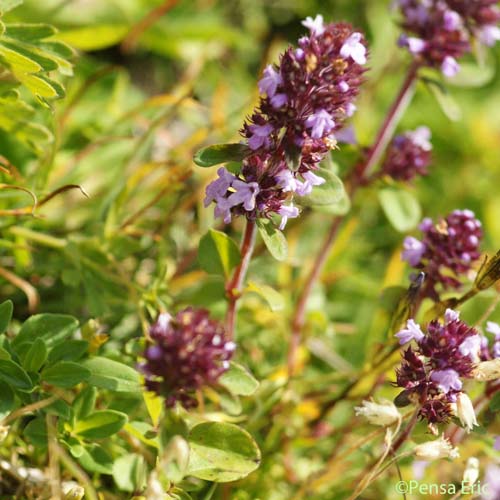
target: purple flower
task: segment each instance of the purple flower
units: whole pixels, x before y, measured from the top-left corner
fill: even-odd
[[[488,321],[486,325],[486,331],[494,335],[496,340],[500,340],[500,325],[495,322],[489,321]]]
[[[460,312],[447,308],[445,312],[444,318],[446,323],[450,323],[455,321],[459,321],[460,317]]]
[[[421,259],[424,254],[426,250],[425,244],[413,237],[409,236],[404,239],[403,245],[403,251],[401,255],[403,260],[407,262],[414,267],[420,263]]]
[[[281,187],[284,192],[296,192],[299,183],[300,183],[289,169],[284,169],[279,172],[276,176],[277,184]]]
[[[490,47],[494,46],[497,41],[500,40],[500,30],[498,26],[492,25],[487,25],[482,27],[477,30],[477,36],[481,43]]]
[[[217,201],[214,212],[215,217],[219,217],[223,219],[224,223],[229,224],[231,221],[232,216],[231,211],[232,206],[228,202],[226,198],[222,198]]]
[[[422,150],[427,151],[432,150],[432,145],[430,141],[431,137],[431,132],[429,128],[425,126],[419,126],[415,131],[411,131],[406,133],[407,137],[417,146],[419,146]]]
[[[302,23],[302,25],[309,29],[312,35],[321,36],[325,31],[324,20],[322,15],[317,15],[314,19],[310,16],[305,19]]]
[[[467,396],[460,392],[462,388],[461,378],[472,378],[475,362],[472,357],[477,357],[481,340],[476,330],[459,319],[457,312],[447,309],[444,324],[436,320],[431,321],[427,326],[425,335],[414,322],[407,324],[407,329],[398,334],[402,342],[414,340],[416,344],[404,350],[402,363],[396,372],[398,386],[404,389],[405,399],[422,404],[418,415],[430,423],[448,422],[453,413],[452,404],[457,404],[460,418],[468,428],[476,420],[467,411]]]
[[[347,144],[356,145],[358,142],[356,136],[355,131],[353,126],[348,126],[335,133],[335,137],[338,142]]]
[[[367,60],[366,57],[366,47],[361,43],[362,37],[361,33],[355,32],[346,40],[341,48],[340,54],[343,58],[347,59],[350,57],[357,63],[361,65],[365,64]]]
[[[345,125],[346,118],[355,111],[354,100],[358,94],[365,70],[354,59],[360,60],[359,54],[366,56],[365,39],[347,23],[324,24],[321,16],[306,19],[304,25],[310,29],[311,35],[299,38],[299,48],[289,48],[281,55],[279,65],[267,65],[259,82],[260,101],[241,129],[241,133],[252,151],[243,159],[241,170],[231,182],[229,187],[221,185],[206,202],[216,201],[215,213],[227,222],[231,220],[232,215],[243,216],[253,220],[263,217],[272,220],[274,214],[290,217],[297,216],[299,212],[292,204],[295,195],[305,195],[311,192],[313,187],[325,182],[314,174],[320,163],[336,145],[334,133]],[[354,53],[346,59],[342,58],[341,51]]]
[[[478,335],[474,335],[466,338],[460,345],[459,350],[462,355],[467,356],[474,360],[478,359],[479,352],[481,348],[481,337]]]
[[[278,93],[280,94],[276,94],[270,99],[271,105],[275,108],[280,108],[284,106],[288,102],[288,98],[286,94],[282,93]]]
[[[167,321],[162,314],[150,329],[152,345],[148,346],[144,353],[145,362],[139,367],[145,377],[145,384],[147,389],[165,397],[165,405],[172,408],[178,400],[186,409],[196,406],[197,402],[194,396],[196,391],[206,385],[213,385],[218,379],[229,367],[229,362],[236,347],[234,342],[227,340],[224,329],[221,324],[209,317],[208,311],[200,309],[188,308],[179,312],[173,317],[168,316]]]
[[[409,250],[403,256],[413,267],[424,272],[426,276],[426,281],[420,295],[439,301],[438,284],[444,289],[452,288],[457,289],[461,286],[460,277],[468,274],[481,255],[479,248],[482,237],[481,223],[475,217],[473,212],[469,210],[456,210],[434,224],[431,219],[425,218],[419,226],[423,234],[420,241],[425,246],[418,262],[417,258],[422,247],[415,243],[415,256],[412,252],[414,242],[410,239],[406,244]],[[412,262],[408,260],[413,257]]]
[[[452,369],[441,370],[433,371],[430,377],[432,381],[437,382],[438,386],[444,393],[448,393],[452,390],[460,391],[462,387],[462,383],[457,372]]]
[[[330,114],[326,110],[322,109],[307,117],[305,124],[307,127],[312,129],[311,137],[317,139],[321,138],[335,127],[335,123]]]
[[[248,127],[253,135],[249,138],[248,143],[251,149],[256,150],[263,146],[267,146],[269,143],[269,136],[274,130],[273,126],[270,123],[262,125],[253,124]]]
[[[242,204],[245,210],[250,211],[254,210],[256,202],[256,197],[260,190],[258,183],[254,182],[250,182],[248,183],[240,180],[236,180],[232,182],[232,186],[236,191],[228,197],[227,201],[230,207]]]
[[[395,335],[399,340],[400,346],[414,340],[418,342],[424,338],[424,335],[420,327],[413,319],[409,319],[406,324],[406,328],[401,330]]]
[[[382,167],[382,172],[395,180],[406,181],[410,181],[418,175],[425,175],[428,173],[427,169],[432,159],[431,155],[432,145],[430,142],[431,134],[430,130],[426,127],[422,126],[413,131],[408,131],[403,134],[395,136],[388,148],[386,154]]]
[[[292,205],[288,206],[284,205],[278,210],[278,214],[282,216],[282,219],[279,228],[282,231],[285,227],[289,218],[294,218],[298,217],[299,213],[299,212],[298,208]]]
[[[218,202],[220,198],[224,197],[232,183],[236,178],[234,175],[229,172],[223,167],[218,169],[217,173],[219,177],[208,185],[206,189],[206,195],[204,201],[204,206],[206,207],[213,201]]]
[[[500,496],[500,465],[491,464],[486,468],[485,479],[484,484],[482,490],[485,493],[481,495],[482,500],[497,500]]]
[[[496,451],[500,451],[500,436],[496,436],[495,440],[494,441],[494,446],[493,446]]]
[[[265,93],[269,98],[273,97],[276,93],[277,87],[282,84],[282,79],[280,74],[276,70],[273,65],[268,65],[265,69],[263,78],[259,81],[258,85],[260,93]]]
[[[305,181],[304,183],[299,183],[296,190],[297,194],[301,196],[305,196],[311,193],[313,187],[321,185],[325,183],[325,179],[316,175],[313,172],[309,171],[302,174]]]
[[[447,77],[452,77],[456,75],[459,71],[460,67],[458,63],[454,57],[450,56],[446,56],[443,61],[441,65],[441,69],[443,74]]]
[[[349,89],[350,88],[348,83],[344,81],[340,81],[342,82],[339,82],[338,87],[339,91],[343,93],[347,92]]]
[[[413,37],[407,37],[405,40],[405,44],[408,48],[411,53],[414,54],[418,54],[424,50],[426,46],[426,42],[423,40],[419,38]]]
[[[452,31],[456,30],[460,28],[462,24],[462,19],[457,12],[450,10],[446,10],[443,16],[443,23],[444,29],[448,31]]]

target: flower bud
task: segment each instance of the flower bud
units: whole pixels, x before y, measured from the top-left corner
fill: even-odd
[[[185,474],[188,466],[190,449],[186,440],[177,434],[170,441],[166,448],[162,458],[161,465],[166,477],[173,482],[177,483],[181,481]]]
[[[416,446],[414,450],[416,456],[420,459],[429,461],[444,458],[456,459],[459,455],[458,449],[453,447],[449,441],[442,436],[438,439],[433,441],[426,442]]]
[[[466,466],[463,477],[463,483],[466,483],[471,486],[476,482],[479,476],[479,460],[474,457],[470,457],[467,461]]]
[[[483,381],[488,381],[497,380],[500,376],[500,357],[490,361],[485,361],[478,364],[473,371],[472,375],[476,380]]]
[[[73,481],[65,481],[61,483],[61,488],[63,495],[63,500],[81,500],[84,496],[85,492],[84,488],[77,483]]]
[[[470,399],[466,393],[462,392],[457,396],[456,408],[456,412],[459,419],[463,427],[469,432],[473,429],[473,426],[478,426],[478,425],[473,405]]]
[[[500,278],[500,250],[490,259],[485,261],[481,267],[477,275],[475,282],[475,287],[479,290],[484,290],[493,286]]]
[[[147,487],[145,493],[147,500],[162,500],[167,499],[167,494],[166,496],[165,490],[160,481],[158,475],[156,471],[153,471],[150,475],[148,480]]]
[[[355,408],[355,414],[358,416],[364,416],[371,424],[384,426],[388,426],[401,420],[401,416],[395,405],[390,401],[382,399],[380,404],[372,401],[363,401],[361,406]]]

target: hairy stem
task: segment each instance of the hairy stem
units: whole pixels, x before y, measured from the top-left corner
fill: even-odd
[[[370,149],[364,163],[360,169],[352,172],[350,186],[348,190],[351,198],[377,165],[390,140],[401,117],[412,99],[417,77],[418,65],[414,63],[410,67],[399,92],[379,130],[373,145]],[[300,346],[302,330],[305,322],[306,307],[310,295],[324,268],[343,218],[343,216],[334,218],[326,237],[319,251],[299,296],[292,323],[292,332],[288,355],[288,371],[290,377],[294,375],[296,368],[298,347]]]
[[[226,314],[226,332],[229,338],[234,338],[236,319],[236,313],[237,303],[241,295],[243,283],[245,278],[254,248],[256,232],[256,226],[255,222],[247,220],[247,222],[241,245],[241,262],[235,270],[232,277],[226,285],[226,294],[228,301],[228,306]]]

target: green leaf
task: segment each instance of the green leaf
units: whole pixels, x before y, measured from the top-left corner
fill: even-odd
[[[188,474],[201,479],[217,482],[228,482],[237,480],[248,475],[259,466],[261,457],[259,448],[249,433],[235,425],[227,423],[211,422],[205,422],[192,427],[188,440],[191,449],[188,470]]]
[[[84,381],[86,381],[90,378],[91,374],[90,370],[77,363],[68,361],[60,361],[53,365],[44,369],[41,374],[41,378],[47,383],[59,387],[66,388],[70,388]]]
[[[141,386],[138,372],[132,368],[121,363],[102,357],[94,357],[83,362],[81,365],[90,370],[91,374],[88,380],[89,384],[98,387],[118,392],[141,392]]]
[[[47,360],[47,348],[45,342],[41,338],[37,338],[30,346],[22,360],[22,365],[26,371],[31,372],[38,372],[39,370]]]
[[[0,14],[4,14],[9,11],[12,10],[23,3],[23,0],[0,0]]]
[[[76,421],[73,431],[82,438],[91,439],[101,439],[109,437],[116,433],[127,423],[128,419],[126,414],[113,410],[102,410],[100,411],[96,411],[84,418]]]
[[[2,43],[4,47],[6,47],[22,55],[31,60],[36,62],[44,71],[50,71],[58,69],[58,64],[52,59],[44,56],[38,49],[34,49],[28,45],[19,42],[13,41],[12,42],[4,40]]]
[[[43,447],[47,447],[47,429],[45,420],[42,416],[38,416],[29,422],[26,426],[23,431],[23,436],[25,436],[36,446]]]
[[[13,311],[13,304],[11,300],[7,300],[0,304],[0,334],[4,333],[7,329],[12,317]]]
[[[277,228],[267,219],[257,219],[256,223],[260,234],[266,246],[270,253],[276,260],[281,261],[286,260],[288,253],[288,247],[286,239],[282,232]]]
[[[63,98],[65,94],[63,87],[57,82],[42,75],[26,75],[22,80],[23,84],[36,96],[48,99]]]
[[[227,389],[234,395],[249,396],[255,393],[255,392],[259,386],[259,382],[253,377],[251,373],[242,366],[234,362],[230,362],[230,368],[219,379],[219,383]]]
[[[42,68],[38,63],[34,61],[30,58],[23,55],[18,52],[0,44],[0,56],[5,62],[16,76],[26,74],[35,73],[39,72]]]
[[[71,407],[63,400],[59,399],[50,405],[45,408],[45,412],[56,415],[60,417],[64,420],[69,420],[71,416]]]
[[[58,31],[53,26],[46,24],[16,24],[12,23],[7,25],[7,30],[6,35],[12,38],[25,42],[31,42],[50,37]]]
[[[500,392],[497,392],[492,398],[489,407],[491,411],[496,412],[500,411]]]
[[[416,227],[421,218],[421,210],[419,202],[413,194],[407,191],[396,189],[389,188],[379,191],[378,196],[383,210],[388,220],[395,229],[400,232],[406,232]]]
[[[23,391],[30,391],[33,387],[31,379],[23,368],[13,361],[11,360],[0,360],[0,379],[6,382],[16,389]]]
[[[77,320],[72,316],[57,314],[52,314],[48,313],[31,316],[22,326],[17,336],[13,339],[12,343],[13,349],[25,342],[34,342],[36,338],[40,338],[44,341],[49,349],[69,337],[77,331],[79,325]]]
[[[460,87],[472,88],[483,87],[492,81],[496,73],[496,69],[494,64],[479,64],[460,62],[460,71],[453,77],[446,80],[451,84]]]
[[[230,144],[218,144],[203,148],[196,153],[193,159],[195,164],[201,167],[211,167],[222,163],[231,162],[239,162],[249,155],[252,151],[246,144],[232,143]]]
[[[444,85],[440,82],[432,78],[425,78],[422,79],[431,93],[435,98],[438,104],[445,115],[449,119],[452,121],[459,121],[462,117],[462,112],[459,106]]]
[[[15,396],[13,391],[11,387],[6,383],[0,380],[0,395],[1,393],[0,402],[0,419],[2,419],[6,416],[13,411],[15,404]]]
[[[113,468],[113,459],[105,449],[95,443],[84,447],[80,445],[76,445],[70,449],[72,454],[85,469],[90,472],[96,472],[102,474],[112,474]]]
[[[88,341],[84,340],[70,339],[56,345],[50,352],[48,356],[48,362],[52,364],[58,361],[64,360],[65,361],[76,361],[80,359],[88,350]]]
[[[232,269],[240,263],[241,257],[239,249],[237,245],[229,236],[222,232],[211,229],[200,239],[198,251],[198,260],[201,267],[210,274],[220,274],[228,277]]]
[[[73,402],[73,412],[76,419],[81,419],[88,416],[92,412],[94,408],[97,397],[98,392],[96,387],[91,386],[87,386],[80,392]]]
[[[147,468],[143,456],[134,453],[130,453],[117,458],[113,466],[113,478],[120,490],[130,492],[142,490],[145,484]]]
[[[347,196],[343,183],[338,176],[337,176],[329,169],[322,167],[314,173],[326,180],[322,185],[315,186],[309,195],[300,198],[300,204],[308,206],[318,206],[345,205]]]
[[[272,311],[280,311],[284,309],[285,305],[285,301],[282,295],[271,287],[267,285],[260,284],[250,281],[247,286],[248,291],[257,293],[259,295],[267,302],[269,306]]]
[[[102,24],[104,25],[89,26],[61,31],[55,35],[56,39],[67,43],[75,48],[87,51],[99,50],[113,46],[121,42],[128,32],[130,27],[126,24]]]

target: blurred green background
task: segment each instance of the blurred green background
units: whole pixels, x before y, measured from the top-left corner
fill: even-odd
[[[2,18],[6,22],[52,23],[60,30],[54,38],[75,47],[73,75],[56,77],[66,88],[67,96],[44,107],[24,88],[21,94],[36,110],[31,119],[47,132],[23,142],[17,134],[0,129],[0,151],[17,175],[0,174],[2,182],[30,188],[40,199],[64,185],[81,185],[88,198],[77,189],[65,191],[36,210],[36,217],[1,217],[0,251],[0,294],[14,300],[16,317],[21,320],[34,311],[71,313],[83,321],[97,317],[111,338],[103,349],[110,353],[133,353],[134,342],[158,312],[191,304],[208,307],[220,318],[225,309],[223,280],[200,271],[196,258],[198,241],[209,227],[223,228],[203,205],[204,189],[217,169],[198,169],[192,162],[192,154],[203,145],[238,140],[238,130],[258,98],[256,85],[263,67],[305,31],[299,21],[320,12],[327,21],[348,21],[366,32],[370,48],[369,70],[353,122],[361,145],[369,145],[405,74],[410,58],[395,45],[399,32],[388,0],[332,0],[324,1],[198,0],[171,2],[165,13],[143,31],[141,23],[165,2],[140,0],[29,0]],[[343,226],[323,276],[310,301],[304,359],[309,358],[308,377],[302,391],[336,391],[335,373],[351,374],[359,369],[386,336],[389,311],[382,292],[387,286],[408,285],[409,269],[399,261],[403,235],[388,223],[377,198],[378,185],[360,192]],[[500,77],[497,71],[500,50],[490,51],[482,68],[469,61],[460,80],[448,85],[445,110],[422,83],[398,130],[427,125],[433,132],[434,160],[428,176],[405,188],[420,200],[422,216],[440,217],[457,208],[472,208],[485,225],[484,250],[490,253],[500,248],[500,161]],[[259,378],[281,376],[287,347],[290,316],[298,290],[332,216],[308,211],[286,230],[291,253],[286,263],[276,263],[259,243],[250,270],[250,280],[276,287],[285,297],[284,310],[269,311],[259,296],[249,293],[242,301],[237,338],[240,345],[238,355]],[[276,492],[266,498],[289,498],[283,471],[266,461],[258,480]],[[466,305],[464,316],[472,322],[486,309],[494,294],[491,290]],[[357,147],[345,146],[331,156],[344,174],[357,158]],[[0,207],[5,210],[26,205],[26,192],[1,190]],[[239,220],[223,230],[238,239],[242,226]],[[318,465],[307,454],[302,468],[304,476]],[[239,498],[255,498],[247,485]],[[273,435],[262,446],[273,450]],[[300,427],[304,414],[290,425]]]
[[[370,43],[370,68],[354,120],[357,135],[362,145],[369,145],[403,77],[409,57],[395,46],[398,29],[388,1],[259,1],[253,0],[169,2],[168,11],[142,32],[141,24],[162,2],[131,0],[30,1],[6,14],[5,22],[48,22],[60,29],[55,38],[74,46],[74,77],[61,77],[68,95],[46,109],[37,105],[36,119],[54,135],[35,152],[7,132],[0,132],[1,153],[19,170],[22,185],[31,189],[40,197],[66,184],[80,184],[90,196],[87,200],[79,191],[66,191],[39,210],[40,218],[3,218],[2,264],[35,287],[40,295],[39,311],[67,311],[82,317],[99,317],[112,328],[121,325],[131,335],[153,310],[176,303],[206,302],[207,290],[222,294],[221,283],[198,272],[195,255],[199,238],[213,223],[210,209],[202,207],[203,189],[215,171],[196,169],[190,160],[194,151],[205,144],[238,140],[238,128],[257,100],[256,83],[264,64],[276,60],[280,51],[304,32],[300,22],[305,16],[320,13],[329,21],[347,20],[365,31]],[[488,56],[486,68],[466,72],[469,86],[448,85],[454,120],[449,119],[422,83],[398,130],[428,125],[433,132],[434,160],[429,177],[418,180],[412,190],[421,202],[423,215],[436,217],[456,208],[472,208],[485,223],[485,251],[500,247],[498,142],[500,132],[498,50]],[[403,236],[388,224],[379,206],[376,189],[366,189],[357,200],[312,305],[319,330],[335,329],[349,337],[346,350],[367,337],[358,333],[382,328],[382,323],[373,323],[373,315],[383,286],[406,283],[407,272],[397,258]],[[260,280],[273,283],[291,297],[330,218],[326,215],[306,213],[288,232],[292,252],[288,264],[276,266],[262,249],[252,267]],[[3,282],[2,295],[15,297],[17,314],[27,314],[26,298],[20,289]],[[357,154],[355,148],[345,147],[332,155],[342,173],[349,169]],[[25,203],[20,192],[2,192],[5,208]],[[31,240],[19,227],[60,239],[52,242]],[[213,308],[220,314],[224,307],[222,298]],[[241,227],[226,228],[236,236]]]

